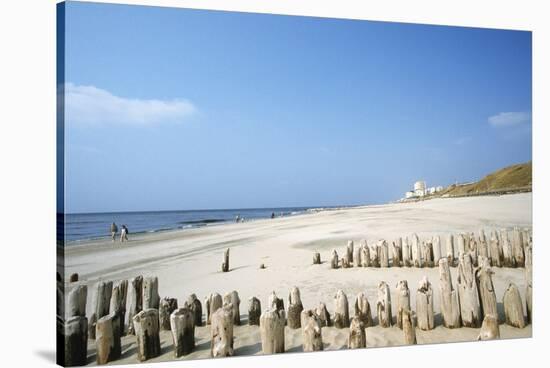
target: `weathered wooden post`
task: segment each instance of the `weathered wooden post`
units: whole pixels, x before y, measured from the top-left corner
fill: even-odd
[[[71,317],[78,316],[85,317],[86,315],[87,290],[87,285],[77,285],[69,292],[68,301],[68,316]]]
[[[345,255],[345,257],[340,260],[341,264],[341,267],[344,268],[349,268],[350,266],[350,264],[349,264],[347,255]]]
[[[333,269],[337,269],[339,267],[339,263],[338,254],[336,250],[334,249],[332,252],[331,264],[331,268]]]
[[[79,281],[79,277],[78,273],[74,273],[70,275],[69,283],[70,281],[70,283],[77,282]]]
[[[284,302],[282,298],[278,298],[275,292],[273,290],[268,299],[268,306],[274,308],[278,310],[285,310],[284,306]]]
[[[460,310],[457,291],[453,289],[450,272],[448,258],[442,258],[439,262],[439,271],[440,281],[439,285],[441,306],[441,314],[442,312],[444,326],[448,328],[456,328],[460,327]]]
[[[491,266],[496,267],[502,267],[502,249],[500,246],[498,236],[495,231],[491,231],[490,248],[490,252]]]
[[[217,309],[212,315],[211,320],[211,357],[220,357],[231,356],[234,354],[233,345],[233,308],[231,304],[227,304],[222,307]]]
[[[384,240],[380,240],[378,243],[379,252],[380,256],[380,267],[387,268],[389,267],[389,254],[387,242]]]
[[[148,309],[159,309],[160,297],[158,291],[158,279],[155,275],[155,277],[148,277],[144,278],[143,283],[142,289],[143,293],[142,300],[143,305],[142,308],[143,310]]]
[[[87,353],[88,331],[88,325],[86,317],[79,315],[74,315],[64,322],[64,357],[63,366],[83,366],[87,364]]]
[[[434,267],[434,263],[433,246],[431,242],[423,242],[422,245],[422,254],[423,262],[424,266],[429,267]]]
[[[123,336],[124,332],[124,315],[123,300],[125,296],[124,294],[125,292],[124,285],[119,282],[116,282],[113,288],[111,296],[110,305],[110,312],[113,316],[113,328],[117,329],[116,334],[117,332],[119,336]],[[126,287],[127,290],[127,284]]]
[[[414,267],[423,267],[422,251],[420,242],[417,234],[415,232],[412,236],[412,245],[411,250],[412,256],[412,260]]]
[[[150,308],[141,311],[133,317],[133,321],[137,343],[137,355],[139,361],[143,361],[159,356],[161,351],[159,333],[159,319],[158,310]]]
[[[348,302],[346,294],[342,290],[338,290],[335,299],[334,326],[339,329],[349,327],[349,313]]]
[[[359,319],[364,325],[364,327],[369,327],[374,325],[372,315],[370,304],[366,295],[364,292],[360,292],[356,297],[354,308],[355,310],[355,317],[359,318]]]
[[[376,244],[373,244],[368,247],[370,248],[369,251],[370,259],[369,263],[371,267],[380,267],[380,261],[378,248]]]
[[[525,248],[525,266],[526,288],[526,303],[527,319],[527,323],[532,323],[532,243],[530,242]]]
[[[380,326],[385,327],[392,327],[392,320],[391,299],[389,286],[385,281],[381,281],[378,286],[377,312],[378,317]]]
[[[354,316],[351,321],[348,340],[348,349],[366,348],[366,336],[364,323],[358,316]]]
[[[128,323],[128,334],[134,335],[135,333],[133,322],[133,317],[142,310],[143,282],[143,276],[137,276],[129,280],[129,288],[128,292],[129,304],[127,316]]]
[[[360,246],[354,248],[354,254],[353,259],[354,263],[354,267],[361,267],[362,265],[361,252],[362,250]]]
[[[514,283],[510,283],[504,294],[503,301],[506,323],[514,327],[521,328],[525,328],[525,320],[523,312],[523,307],[520,294],[518,288]]]
[[[320,253],[318,252],[314,252],[313,259],[313,264],[321,264],[321,260]]]
[[[458,256],[459,260],[467,251],[466,242],[465,238],[463,234],[458,234],[456,238],[457,242],[457,246]]]
[[[403,328],[402,321],[402,315],[404,311],[411,311],[410,300],[410,292],[408,286],[407,280],[402,280],[397,283],[396,288],[396,306],[397,304],[396,322],[397,326],[401,329]]]
[[[480,267],[476,269],[475,274],[481,303],[482,315],[485,316],[489,315],[498,316],[497,307],[497,301],[492,280],[492,275],[494,272],[490,269],[489,259],[485,257],[480,257]]]
[[[484,230],[480,230],[480,234],[478,246],[478,257],[489,258],[489,247],[487,241]],[[480,264],[479,260],[478,259],[478,264]]]
[[[347,244],[346,253],[346,264],[347,262],[350,266],[353,262],[354,244],[355,243],[351,240],[349,240]]]
[[[523,234],[518,227],[514,227],[512,234],[512,251],[513,261],[516,267],[524,267],[525,263],[525,260],[523,244]]]
[[[121,337],[119,332],[120,330],[120,318],[114,313],[99,318],[96,325],[96,350],[97,364],[105,364],[120,358],[121,354]]]
[[[198,327],[202,326],[202,305],[200,301],[194,293],[188,297],[187,301],[189,310],[193,313],[194,319],[194,324],[197,328]]]
[[[315,313],[318,317],[321,325],[323,327],[327,326],[328,327],[332,326],[332,321],[329,313],[327,309],[325,304],[321,302],[317,308],[315,309]]]
[[[227,248],[224,252],[222,266],[222,272],[228,272],[229,270],[229,248]]]
[[[484,317],[480,332],[478,336],[478,340],[485,340],[500,339],[500,334],[499,327],[497,318],[493,315],[488,314]]]
[[[414,323],[412,315],[412,313],[409,309],[403,312],[402,320],[403,326],[404,339],[404,343],[410,345],[415,344],[417,343],[416,339],[416,335]]]
[[[447,267],[453,265],[455,256],[454,241],[453,234],[448,234],[446,238],[446,253],[448,264],[447,262]]]
[[[165,330],[169,331],[171,328],[171,324],[170,317],[173,312],[178,308],[178,303],[176,298],[165,297],[160,301],[159,308],[159,326],[161,330]]]
[[[422,330],[431,330],[435,328],[434,316],[433,299],[433,293],[431,284],[425,275],[419,284],[419,286],[416,295],[416,309],[417,321],[418,327]]]
[[[208,303],[208,314],[207,323],[211,323],[211,319],[213,314],[219,309],[223,306],[223,303],[221,295],[217,293],[214,293],[209,296]]]
[[[392,260],[392,266],[395,267],[401,267],[402,257],[402,239],[400,236],[396,241],[392,242],[392,256],[391,254]]]
[[[470,253],[462,255],[459,259],[457,286],[459,293],[459,299],[462,322],[463,326],[477,328],[481,325],[482,319],[479,295]]]
[[[412,263],[411,258],[411,251],[408,239],[408,237],[406,237],[404,243],[403,241],[402,256],[403,262],[403,266],[407,267],[411,267]]]
[[[259,325],[260,318],[261,314],[261,304],[259,299],[255,297],[251,297],[250,299],[249,297],[248,317],[248,321],[249,325]]]
[[[468,252],[470,256],[472,264],[476,268],[478,264],[478,244],[473,233],[471,233],[470,236],[469,241]]]
[[[297,287],[293,287],[290,292],[288,300],[289,300],[288,314],[287,319],[289,328],[296,329],[301,327],[301,323],[300,319],[301,313],[304,309],[301,301],[300,292]]]
[[[435,267],[437,264],[438,266],[439,259],[443,258],[442,257],[441,246],[441,240],[439,235],[436,235],[432,237],[433,258],[433,264],[435,264],[431,267]]]
[[[205,302],[206,320],[206,324],[209,325],[211,324],[211,320],[210,309],[211,311],[210,304],[210,296],[206,296],[205,299],[204,304]]]
[[[322,331],[322,327],[321,322],[315,313],[311,310],[305,310],[301,312],[301,319],[303,339],[303,351],[307,352],[316,351],[323,351]]]
[[[188,354],[192,352],[195,346],[194,333],[195,333],[194,314],[190,309],[184,307],[176,309],[170,315],[170,328],[173,340],[174,352],[175,357],[180,357]]]
[[[113,286],[113,282],[111,281],[103,282],[105,281],[101,281],[97,284],[96,315],[98,319],[104,316],[109,314],[110,302]]]
[[[503,263],[503,267],[515,267],[515,262],[514,262],[512,246],[508,236],[508,232],[504,229],[501,233],[502,241]]]
[[[369,267],[370,263],[370,257],[369,248],[367,244],[366,243],[360,248],[361,250],[361,266],[367,268],[365,267]]]
[[[232,304],[232,315],[233,323],[235,326],[239,326],[241,324],[240,319],[240,299],[237,291],[233,290],[232,292],[228,293],[224,296],[224,304]]]
[[[284,332],[285,322],[285,315],[284,310],[278,310],[275,308],[271,307],[264,311],[260,318],[260,331],[263,354],[283,353],[285,349],[285,336]]]

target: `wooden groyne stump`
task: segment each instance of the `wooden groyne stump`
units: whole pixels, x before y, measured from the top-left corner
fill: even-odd
[[[434,314],[433,299],[433,292],[431,284],[425,275],[419,284],[419,286],[416,295],[416,307],[417,323],[418,327],[422,330],[431,330],[435,328]]]
[[[498,236],[496,232],[491,230],[491,234],[489,250],[491,263],[491,266],[496,267],[502,267],[502,249],[500,245]]]
[[[500,333],[499,329],[498,320],[495,315],[489,315],[485,315],[478,338],[478,340],[491,340],[500,338]]]
[[[480,257],[480,267],[476,269],[475,274],[481,303],[482,315],[485,316],[489,315],[498,316],[497,307],[497,301],[493,283],[492,280],[492,276],[494,273],[491,268],[489,259],[485,257]]]
[[[461,258],[467,251],[466,241],[465,238],[464,234],[458,234],[456,237],[457,246],[458,258]]]
[[[304,309],[301,301],[300,292],[297,287],[293,287],[289,294],[289,298],[288,317],[287,315],[289,329],[296,329],[301,327],[301,322],[300,318],[302,310]]]
[[[221,265],[222,272],[228,272],[229,270],[229,248],[227,248],[224,252],[222,266]]]
[[[322,330],[321,322],[315,313],[311,310],[305,310],[301,312],[301,319],[303,339],[303,352],[323,351]]]
[[[120,319],[114,314],[109,314],[98,319],[96,327],[96,361],[98,365],[114,361],[120,358],[121,354],[121,337],[119,333],[120,329]]]
[[[319,252],[315,252],[313,256],[313,264],[321,264],[321,257]]]
[[[165,297],[160,301],[159,308],[159,326],[161,330],[165,330],[169,331],[171,328],[171,322],[170,317],[172,313],[178,308],[178,303],[176,298]]]
[[[282,310],[283,312],[285,311],[284,302],[282,298],[278,298],[275,292],[273,290],[268,299],[268,305],[269,307],[277,309],[278,311]]]
[[[321,325],[323,327],[329,327],[333,325],[330,315],[326,307],[325,303],[320,302],[317,308],[315,309],[315,313],[318,317]]]
[[[231,304],[232,306],[232,317],[233,323],[235,326],[239,326],[241,324],[240,319],[240,299],[237,291],[233,290],[232,292],[228,293],[224,296],[224,304]]]
[[[501,238],[503,257],[503,262],[502,262],[504,267],[516,267],[513,255],[513,251],[511,242],[510,241],[508,236],[508,232],[504,229],[501,233]]]
[[[520,294],[518,288],[514,283],[510,283],[503,296],[503,301],[505,316],[506,323],[511,326],[519,328],[525,328],[525,320],[523,312],[523,307]]]
[[[116,283],[115,284],[112,291],[110,303],[110,313],[116,321],[113,321],[113,328],[117,329],[116,333],[120,336],[123,336],[124,332],[124,318],[123,303],[122,298],[123,300],[123,290],[121,290],[120,284]]]
[[[332,252],[331,264],[331,268],[333,269],[337,269],[339,267],[339,263],[338,254],[336,250],[334,249]]]
[[[433,246],[431,242],[423,242],[422,245],[422,253],[423,265],[426,267],[434,267],[434,263]]]
[[[418,236],[415,232],[411,238],[412,240],[411,247],[412,263],[414,267],[418,267],[420,268],[424,266],[422,256],[422,246]]]
[[[365,328],[369,327],[374,325],[372,315],[370,304],[366,295],[364,292],[360,292],[356,297],[354,306],[355,312],[355,317],[359,319],[363,324]]]
[[[524,267],[525,263],[523,233],[520,229],[516,227],[512,232],[512,252],[513,262],[516,267]]]
[[[485,258],[489,259],[489,246],[487,240],[487,239],[483,230],[481,230],[478,245],[478,257],[481,258]],[[478,264],[480,264],[479,260],[478,259]]]
[[[137,343],[137,356],[139,361],[144,361],[151,359],[160,355],[161,350],[159,334],[159,317],[157,309],[149,309],[143,310],[133,317],[133,321]]]
[[[376,244],[374,244],[369,246],[369,248],[370,262],[369,260],[370,267],[380,267],[380,256],[379,249]]]
[[[353,264],[354,243],[352,240],[351,240],[349,240],[347,244],[346,252],[346,256],[344,258],[346,259],[346,263],[349,265]]]
[[[370,265],[370,254],[368,245],[366,241],[365,239],[361,247],[361,266],[364,267],[369,267]]]
[[[333,323],[334,321],[334,327],[339,328],[339,329],[349,327],[349,310],[347,296],[342,290],[338,290],[335,299],[335,309]]]
[[[385,327],[392,327],[392,320],[391,299],[389,286],[385,281],[381,281],[378,286],[377,312],[378,317],[380,326]]]
[[[172,334],[174,350],[174,354],[176,358],[191,353],[195,347],[195,341],[194,337],[195,331],[195,317],[194,312],[189,309],[190,308],[179,308],[173,311],[170,316],[170,329]]]
[[[454,239],[453,234],[448,234],[446,238],[446,252],[447,262],[448,266],[452,266],[454,263],[455,254]]]
[[[363,321],[356,316],[351,319],[349,334],[348,339],[348,349],[366,348],[366,338],[365,327]]]
[[[474,233],[470,234],[468,249],[468,254],[470,255],[471,261],[473,266],[476,267],[478,266],[478,244],[475,238],[475,237]]]
[[[219,308],[212,314],[211,323],[211,357],[222,357],[231,356],[234,354],[233,345],[233,308],[231,304],[227,304],[221,308]]]
[[[207,324],[211,324],[211,318],[213,314],[214,313],[223,306],[223,301],[221,295],[217,293],[213,293],[208,297],[206,302],[207,312]]]
[[[442,257],[441,242],[440,235],[436,235],[432,237],[433,258],[433,266],[431,267],[437,266],[439,261]]]
[[[113,283],[114,282],[110,281],[104,282],[102,281],[97,284],[96,301],[96,305],[95,312],[98,319],[104,316],[109,314],[110,304],[110,300],[112,295]]]
[[[413,265],[412,263],[412,259],[410,243],[409,242],[408,237],[406,237],[402,247],[402,254],[403,266],[407,267],[411,267]]]
[[[158,277],[146,277],[143,281],[143,286],[142,288],[143,292],[142,301],[143,305],[142,308],[143,310],[150,309],[159,309],[160,297],[158,291]]]
[[[360,246],[354,248],[353,263],[354,267],[360,267],[362,266],[361,251],[362,251]]]
[[[76,315],[69,318],[64,324],[64,361],[62,362],[63,366],[83,366],[87,364],[87,353],[88,331],[87,317]],[[59,350],[57,354],[62,354]]]
[[[77,282],[79,281],[79,277],[78,273],[74,273],[70,275],[69,283],[70,281],[70,283]]]
[[[283,353],[285,350],[285,333],[284,335],[285,319],[284,310],[282,311],[272,307],[262,313],[260,320],[260,331],[263,354]]]
[[[482,321],[479,294],[475,278],[474,271],[470,254],[464,254],[459,260],[457,283],[462,323],[462,325],[466,327],[479,328]]]
[[[194,319],[194,324],[197,328],[203,325],[202,320],[202,305],[200,301],[194,293],[188,297],[187,301],[189,310],[193,313]]]
[[[404,343],[408,345],[416,344],[417,343],[416,339],[416,335],[414,323],[414,320],[412,316],[412,312],[410,310],[406,310],[403,314],[402,319],[404,339]]]
[[[397,326],[401,329],[403,328],[402,320],[402,316],[405,311],[411,311],[410,300],[410,292],[408,287],[408,283],[406,280],[402,280],[397,283],[396,288],[396,305],[397,309],[396,316],[396,322]],[[389,327],[388,325],[384,327]]]
[[[128,296],[128,308],[127,312],[128,328],[127,327],[128,334],[133,335],[135,334],[133,323],[133,317],[137,314],[142,310],[142,306],[143,288],[142,290],[143,282],[143,276],[137,276],[130,279],[129,283]]]
[[[402,259],[402,238],[399,237],[397,240],[392,242],[391,249],[392,266],[395,267],[401,267]]]
[[[261,314],[261,304],[259,299],[255,297],[251,297],[249,300],[248,315],[248,321],[249,325],[258,325],[259,327],[259,322]]]
[[[78,316],[85,317],[86,315],[87,290],[87,285],[77,285],[69,292],[68,303],[68,316],[71,317]]]
[[[451,275],[449,267],[449,263],[447,258],[442,258],[439,262],[439,273],[440,281],[439,279],[440,305],[441,311],[443,318],[443,323],[446,328],[456,328],[460,327],[460,309],[458,299],[458,292],[452,287]]]
[[[387,243],[385,240],[381,240],[378,244],[379,255],[380,261],[380,267],[387,268],[389,267],[389,252]]]

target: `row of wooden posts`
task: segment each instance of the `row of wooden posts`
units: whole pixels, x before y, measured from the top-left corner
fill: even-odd
[[[179,309],[176,298],[159,298],[157,277],[137,277],[129,280],[98,282],[94,311],[88,321],[85,312],[88,286],[80,284],[74,286],[68,296],[68,318],[64,323],[65,365],[85,365],[88,338],[95,339],[97,364],[102,364],[119,359],[121,355],[121,336],[128,334],[136,336],[138,361],[143,361],[160,355],[159,330],[170,330],[172,334],[175,358],[188,354],[194,350],[195,327],[203,325],[203,309],[200,301],[193,293]],[[260,300],[255,297],[249,298],[248,315],[248,324],[260,326],[262,350],[265,354],[280,353],[285,351],[284,334],[285,325],[292,329],[302,328],[304,351],[323,350],[322,327],[349,328],[348,348],[366,347],[366,328],[374,325],[370,304],[365,293],[361,291],[356,297],[354,307],[355,315],[350,319],[347,295],[341,289],[336,293],[334,315],[330,315],[324,303],[313,309],[305,310],[302,304],[299,289],[295,286],[290,292],[288,300],[289,304],[285,311],[284,301],[273,292],[268,298],[268,308],[262,312]],[[475,268],[470,253],[465,253],[459,258],[456,290],[453,286],[447,258],[441,258],[438,263],[440,280],[439,295],[443,325],[448,328],[457,328],[463,326],[481,328],[480,339],[499,338],[497,301],[491,277],[492,273],[488,257],[480,257],[480,266]],[[410,291],[406,279],[396,284],[395,297],[396,325],[404,331],[404,344],[416,344],[415,328],[430,330],[435,328],[433,291],[431,283],[425,276],[421,281],[416,292],[416,312],[412,310],[410,303]],[[237,291],[233,291],[223,296],[215,292],[204,300],[206,323],[211,325],[211,357],[233,355],[233,326],[241,324],[239,307],[241,302]],[[507,324],[520,328],[526,324],[521,297],[516,285],[511,282],[503,296],[505,320]],[[386,282],[379,282],[375,312],[380,326],[389,327],[394,325],[390,287]],[[531,248],[528,247],[526,268],[527,284],[526,296],[527,322],[531,322],[532,310]]]
[[[421,241],[416,233],[409,237],[399,238],[390,244],[385,240],[380,240],[375,243],[368,244],[366,240],[362,240],[356,248],[353,241],[349,241],[342,257],[340,258],[335,248],[332,252],[329,266],[334,269],[340,268],[359,267],[436,267],[441,258],[447,258],[450,265],[454,266],[463,254],[469,254],[475,267],[479,265],[479,258],[485,257],[493,267],[525,267],[527,248],[532,247],[532,233],[530,229],[515,228],[511,230],[503,229],[499,231],[492,230],[488,239],[484,230],[480,230],[477,238],[474,233],[448,234],[445,239],[445,248],[443,249],[441,239],[439,235]],[[313,256],[313,264],[321,264],[321,257],[319,252],[315,252]]]

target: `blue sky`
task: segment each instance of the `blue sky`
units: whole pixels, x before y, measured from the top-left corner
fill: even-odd
[[[66,212],[307,206],[381,203],[401,198],[417,179],[427,180],[428,186],[475,180],[500,167],[531,160],[532,49],[530,32],[419,25],[377,22],[69,2],[66,11],[65,108]]]

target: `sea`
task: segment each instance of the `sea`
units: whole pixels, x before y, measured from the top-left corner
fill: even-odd
[[[65,214],[65,244],[70,245],[85,241],[106,238],[110,237],[110,226],[112,222],[116,223],[120,233],[121,225],[127,225],[129,235],[151,233],[181,229],[188,229],[209,226],[213,226],[236,221],[237,216],[244,221],[250,221],[271,218],[272,214],[278,217],[292,216],[320,209],[312,207],[287,207],[281,208],[235,209],[207,210],[152,211],[132,212],[90,213]]]

